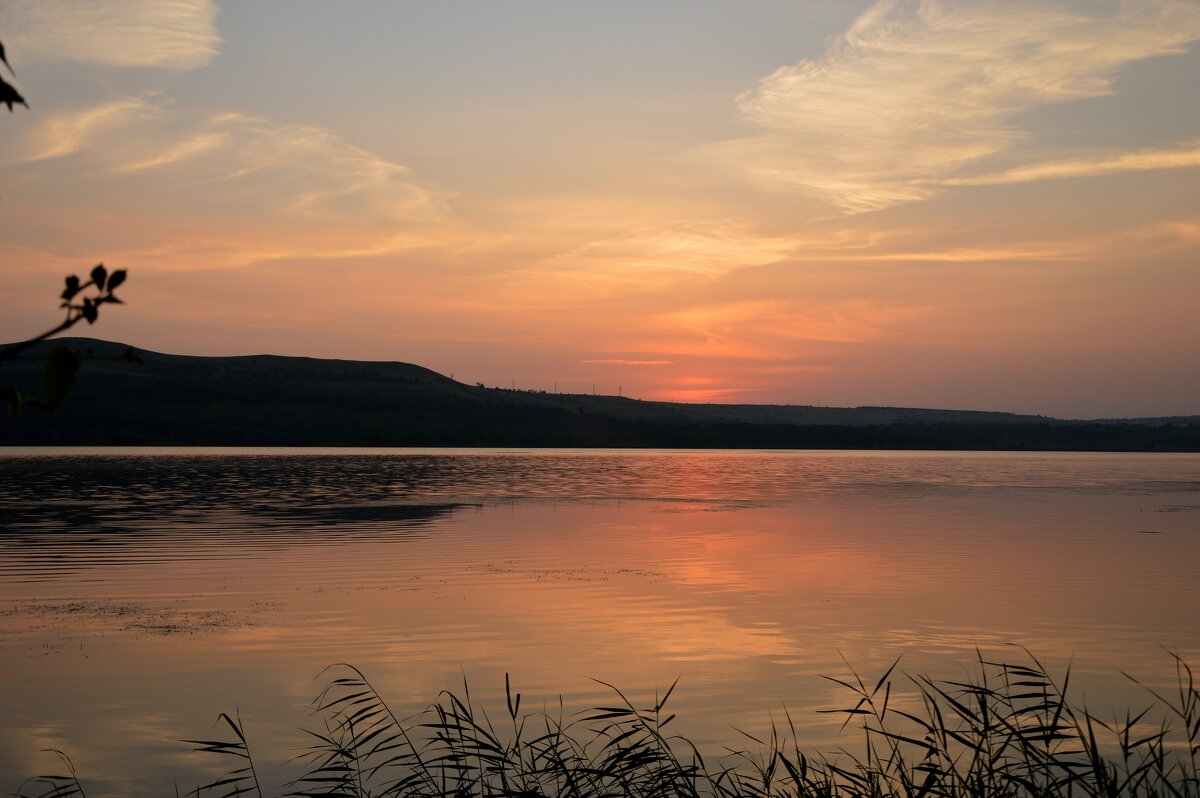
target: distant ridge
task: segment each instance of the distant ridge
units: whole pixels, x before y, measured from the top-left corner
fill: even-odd
[[[28,393],[39,393],[41,358],[54,343],[76,348],[86,356],[75,390],[62,408],[53,415],[29,408],[15,420],[0,420],[0,445],[438,446],[970,449],[1200,451],[1200,416],[1082,422],[1000,412],[882,407],[837,408],[783,405],[681,404],[582,394],[560,394],[465,385],[424,367],[407,363],[335,360],[267,355],[212,357],[171,355],[140,350],[141,366],[118,359],[126,344],[86,338],[65,338],[39,345],[17,361],[3,364],[1,377]]]

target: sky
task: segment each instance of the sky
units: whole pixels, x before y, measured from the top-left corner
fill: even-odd
[[[56,325],[62,278],[100,263],[130,272],[120,297],[86,333],[153,351],[198,355],[275,354],[415,362],[469,383],[691,402],[881,405],[998,410],[1076,418],[1200,414],[1200,0],[388,0],[228,0],[8,0],[0,6],[0,37],[28,103],[0,119],[0,340],[19,340]]]

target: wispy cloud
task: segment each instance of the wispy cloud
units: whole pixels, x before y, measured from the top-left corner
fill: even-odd
[[[684,356],[734,357],[749,360],[789,360],[806,345],[816,342],[854,344],[886,338],[893,329],[930,313],[933,308],[920,304],[863,300],[822,302],[790,298],[719,301],[664,313],[655,318],[654,332],[666,338],[656,349],[666,354]]]
[[[233,144],[226,162],[235,168],[226,177],[250,183],[261,179],[290,187],[284,194],[288,210],[304,213],[335,213],[398,220],[427,219],[445,212],[445,206],[437,195],[420,184],[411,170],[350,143],[332,130],[308,125],[277,125],[257,118],[225,115],[211,122],[217,129],[230,132]]]
[[[116,167],[116,171],[132,172],[153,169],[173,164],[203,155],[225,145],[233,142],[233,134],[229,131],[212,131],[198,134],[168,147],[165,151],[144,160],[132,162]]]
[[[667,360],[622,359],[616,358],[612,359],[590,359],[580,360],[579,362],[584,364],[603,365],[626,366],[665,366],[672,365],[675,361]]]
[[[129,265],[151,264],[165,269],[230,268],[268,260],[368,257],[432,246],[446,227],[456,224],[441,194],[424,184],[410,169],[358,146],[330,130],[310,125],[280,124],[259,117],[182,109],[163,96],[150,94],[56,114],[29,128],[24,138],[3,143],[4,158],[10,166],[35,163],[46,184],[71,185],[70,197],[122,197],[120,233],[104,220],[111,209],[92,206],[80,218],[80,230],[92,224],[94,233],[110,237],[110,252],[123,256]]]
[[[549,259],[537,267],[537,271],[550,277],[584,283],[595,293],[656,288],[683,280],[712,278],[744,267],[766,264],[785,257],[797,247],[797,241],[789,237],[766,236],[754,233],[745,221],[734,219],[707,219],[689,221],[669,226],[640,229],[588,243]]]
[[[663,401],[691,403],[702,403],[726,400],[752,392],[753,389],[720,387],[702,388],[681,387],[681,388],[668,387],[648,393],[648,398]]]
[[[216,27],[217,6],[213,0],[9,0],[0,9],[0,24],[15,51],[20,51],[22,60],[34,58],[83,61],[123,67],[158,67],[178,69],[193,69],[204,66],[215,57],[221,40]]]
[[[798,260],[826,264],[844,262],[864,264],[876,262],[951,263],[1090,262],[1142,256],[1147,257],[1171,256],[1192,250],[1200,238],[1200,223],[1186,219],[1179,219],[1120,227],[1105,232],[1019,239],[1009,232],[1005,242],[998,244],[981,243],[970,247],[929,248],[924,246],[911,248],[912,241],[892,244],[885,240],[877,247],[845,252],[817,252],[810,257],[806,254],[798,255]]]
[[[1181,51],[1200,36],[1200,4],[1186,0],[1122,0],[1101,4],[1061,2],[987,2],[972,0],[883,0],[861,16],[847,33],[831,41],[823,58],[782,67],[737,99],[745,120],[766,130],[764,134],[723,145],[724,153],[740,162],[760,181],[799,188],[850,212],[872,210],[933,195],[963,168],[1009,149],[1026,135],[1015,125],[1014,117],[1037,106],[1111,94],[1120,69],[1137,60]],[[1013,172],[1010,179],[1046,179],[1048,172]],[[1164,166],[1135,167],[1136,159],[1124,162],[1124,168],[1168,168]]]
[[[17,159],[23,162],[34,162],[64,157],[78,153],[106,132],[133,124],[139,119],[160,115],[159,109],[144,100],[131,98],[121,98],[80,111],[57,114],[51,117],[37,129],[25,155]]]
[[[1010,168],[1004,171],[968,177],[949,178],[943,181],[943,185],[973,186],[1007,184],[1061,178],[1087,177],[1120,172],[1188,168],[1200,166],[1200,142],[1190,142],[1182,146],[1173,148],[1145,149],[1131,152],[1100,154],[1089,157],[1049,161]]]
[[[329,129],[306,125],[279,125],[263,118],[231,113],[207,113],[177,109],[166,97],[120,99],[87,109],[57,114],[33,129],[17,162],[44,161],[73,157],[72,170],[99,179],[141,176],[155,179],[157,192],[173,193],[180,202],[223,203],[232,208],[252,205],[255,211],[318,218],[339,217],[365,221],[429,221],[447,212],[440,196],[423,186],[411,170],[354,145]]]

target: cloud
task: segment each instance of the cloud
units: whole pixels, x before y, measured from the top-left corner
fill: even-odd
[[[668,360],[650,360],[628,359],[585,359],[578,362],[585,364],[626,366],[663,366],[672,365],[674,361]]]
[[[411,170],[354,145],[328,129],[307,125],[281,125],[262,118],[232,113],[208,113],[176,109],[166,97],[120,99],[86,109],[54,115],[31,131],[25,155],[16,162],[49,161],[71,157],[70,171],[97,179],[138,179],[145,182],[129,189],[147,188],[183,203],[198,203],[315,219],[339,218],[361,222],[386,221],[426,222],[445,216],[446,208],[440,196],[421,185]]]
[[[539,273],[584,284],[595,292],[604,293],[626,290],[653,289],[684,280],[713,278],[743,267],[761,265],[782,259],[796,248],[797,242],[793,238],[764,236],[753,233],[744,221],[733,219],[691,220],[671,226],[644,228],[588,243],[553,257],[536,267]]]
[[[436,246],[457,223],[440,192],[425,185],[410,169],[358,146],[329,130],[311,125],[279,124],[260,117],[177,108],[166,96],[150,95],[138,98],[125,98],[49,116],[29,127],[24,138],[4,142],[3,149],[13,180],[36,173],[19,165],[36,162],[37,184],[26,185],[25,202],[34,204],[39,194],[60,214],[74,218],[70,234],[58,237],[63,242],[88,238],[105,241],[105,251],[128,265],[164,269],[225,269],[284,259],[369,258]]]
[[[973,247],[923,248],[879,248],[867,251],[816,255],[820,262],[833,263],[844,261],[864,264],[874,262],[955,263],[1020,262],[1080,262],[1093,263],[1125,258],[1172,257],[1191,250],[1200,238],[1200,223],[1186,219],[1153,222],[1082,235],[1056,235],[1025,240],[1015,239],[1012,231],[1004,231],[1004,244],[988,245],[985,241]]]
[[[791,375],[800,374],[804,375],[819,374],[827,374],[834,371],[832,366],[821,364],[817,365],[811,364],[786,364],[754,367],[748,370],[754,373],[772,375]]]
[[[927,315],[935,310],[927,305],[872,300],[820,301],[809,299],[778,298],[720,301],[662,313],[654,319],[653,334],[661,337],[654,351],[677,356],[697,356],[762,360],[790,360],[811,343],[859,344],[888,337],[895,328]]]
[[[1013,122],[1017,115],[1042,105],[1111,94],[1120,70],[1132,61],[1179,52],[1200,36],[1200,4],[1186,0],[1121,0],[1100,4],[1057,2],[987,2],[972,0],[883,0],[864,13],[845,34],[831,41],[823,57],[780,68],[737,99],[745,120],[765,130],[762,135],[724,144],[721,148],[763,183],[795,187],[851,212],[872,210],[932,196],[964,167],[1007,150],[1027,136]]]
[[[1095,155],[1087,158],[1065,159],[1021,166],[998,172],[968,177],[950,178],[943,181],[943,185],[974,186],[1008,184],[1050,179],[1094,176],[1120,172],[1200,167],[1200,141],[1194,141],[1175,148],[1146,149],[1132,152]]]
[[[132,125],[139,119],[158,115],[158,109],[142,99],[124,98],[105,103],[82,111],[55,115],[42,125],[35,135],[35,143],[31,153],[18,159],[23,162],[34,162],[64,157],[80,152],[91,142],[107,131]]]
[[[398,220],[428,219],[446,212],[441,197],[420,185],[410,168],[380,157],[347,141],[329,129],[306,125],[277,125],[257,118],[223,115],[210,123],[217,129],[231,134],[232,145],[226,162],[234,167],[227,179],[250,184],[264,180],[276,185],[286,183],[288,190],[283,193],[287,210],[298,213],[330,213]]]
[[[22,59],[33,58],[82,61],[122,67],[158,67],[176,69],[194,69],[204,66],[215,57],[221,40],[216,28],[217,5],[211,0],[9,0],[0,11],[0,24],[14,52],[19,52]]]
[[[171,146],[159,154],[150,158],[125,164],[117,168],[117,171],[132,172],[157,168],[194,158],[233,142],[234,138],[230,131],[216,131],[198,134]]]
[[[672,402],[693,403],[709,403],[736,396],[750,393],[756,389],[738,388],[665,388],[649,393],[650,398]]]

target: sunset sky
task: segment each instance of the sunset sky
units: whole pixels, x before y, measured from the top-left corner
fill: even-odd
[[[952,407],[1091,417],[1200,413],[1200,0],[475,0],[316,2],[305,0],[6,0],[0,7],[0,35],[30,108],[3,114],[0,154],[0,340],[17,340],[55,325],[62,278],[99,262],[130,270],[122,307],[107,308],[88,334],[155,351],[211,355],[266,353],[416,362],[470,383],[605,393],[681,401]]]

